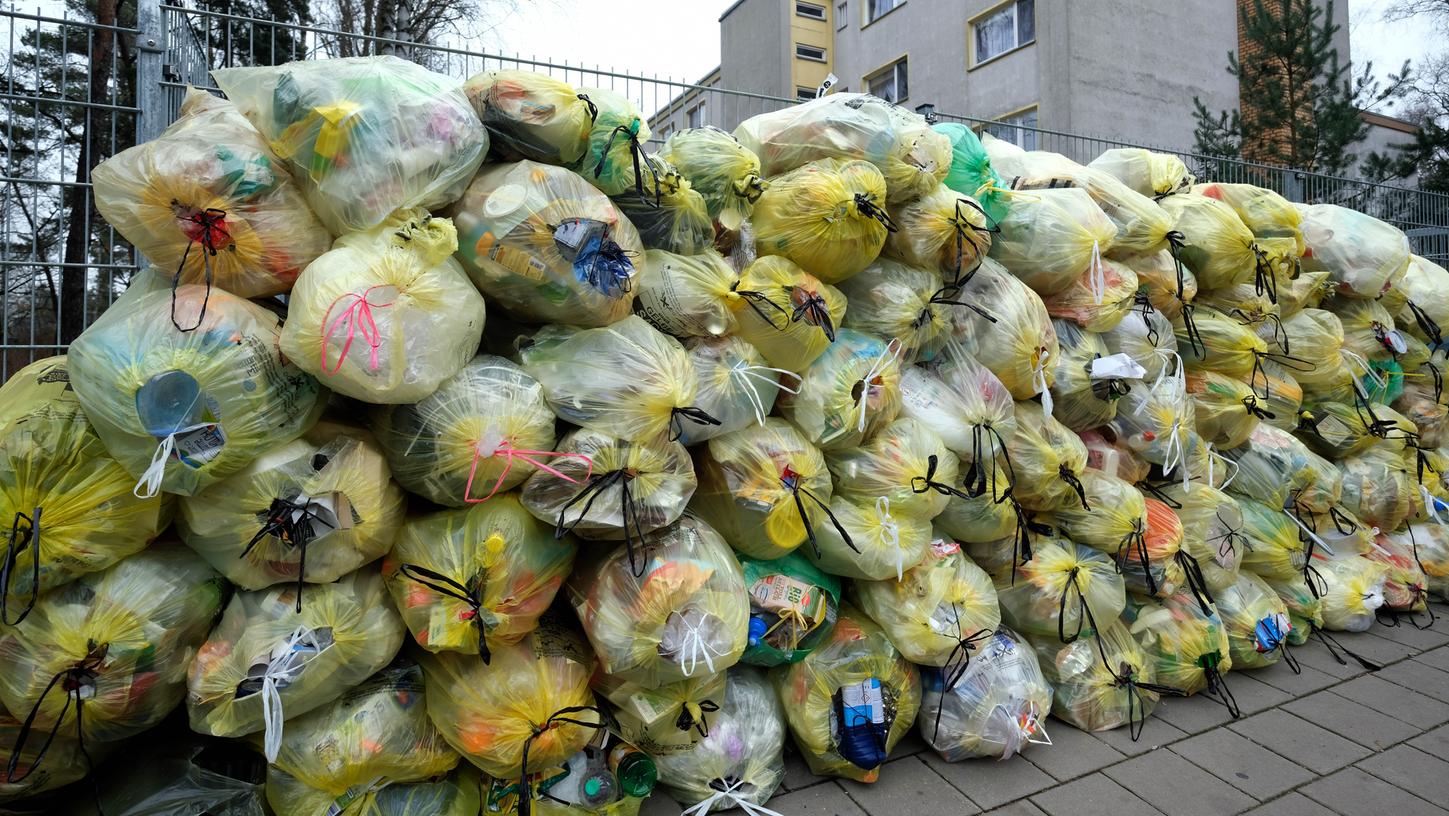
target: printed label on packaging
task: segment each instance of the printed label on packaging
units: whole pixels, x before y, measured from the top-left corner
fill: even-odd
[[[867,722],[878,725],[885,723],[885,711],[880,681],[876,678],[870,678],[861,682],[846,686],[841,689],[846,725]]]
[[[174,455],[178,461],[194,469],[199,469],[220,454],[226,443],[226,435],[219,424],[211,424],[204,427],[176,434],[174,438]]]

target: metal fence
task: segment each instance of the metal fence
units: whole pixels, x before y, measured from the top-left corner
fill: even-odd
[[[701,84],[515,55],[487,54],[456,45],[427,45],[164,4],[160,0],[138,0],[131,17],[107,25],[34,11],[0,10],[0,24],[7,27],[3,97],[6,105],[4,178],[0,193],[0,381],[33,360],[58,353],[125,288],[142,259],[93,210],[89,169],[101,160],[160,133],[175,118],[187,86],[214,88],[208,72],[214,68],[275,63],[322,56],[392,53],[453,76],[465,77],[486,69],[517,68],[547,73],[578,87],[605,88],[628,97],[649,114],[656,144],[674,130],[710,124],[730,129],[749,116],[794,105],[798,100]],[[1201,180],[1249,182],[1274,189],[1293,200],[1337,203],[1364,211],[1404,228],[1419,253],[1449,261],[1449,196],[1169,150],[1178,154]],[[1140,145],[1034,128],[1017,128],[1013,136],[1086,163],[1108,148]],[[940,112],[941,119],[965,122],[978,129],[1006,127],[986,120]]]

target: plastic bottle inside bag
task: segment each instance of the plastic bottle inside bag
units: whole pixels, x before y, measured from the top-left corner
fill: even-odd
[[[878,678],[872,677],[840,688],[835,698],[835,727],[840,755],[856,766],[867,770],[879,767],[887,759],[886,742],[890,728],[887,719],[881,684]]]

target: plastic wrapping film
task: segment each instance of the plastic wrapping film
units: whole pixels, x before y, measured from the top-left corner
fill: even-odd
[[[406,511],[406,495],[392,480],[382,451],[367,431],[351,424],[323,420],[299,438],[258,457],[248,468],[182,500],[176,529],[183,541],[239,588],[253,590],[284,582],[329,583],[384,555],[392,546]]]
[[[823,450],[834,451],[857,447],[871,438],[896,417],[900,410],[901,345],[894,341],[888,342],[853,330],[841,329],[834,343],[803,372],[798,394],[784,393],[776,400],[779,413],[794,424],[808,439]]]
[[[1246,443],[1225,453],[1238,467],[1229,491],[1240,498],[1255,500],[1273,507],[1283,507],[1295,501],[1305,502],[1312,512],[1325,512],[1341,495],[1342,479],[1334,465],[1311,451],[1305,444],[1288,432],[1262,422],[1251,433]]]
[[[265,790],[266,770],[265,760],[240,744],[224,744],[182,737],[129,756],[123,771],[112,765],[96,780],[100,791],[79,789],[68,803],[79,814],[103,813],[109,816],[190,816],[199,812],[214,816],[266,816]]]
[[[489,300],[527,320],[565,323],[588,327],[606,326],[630,314],[640,265],[644,264],[644,246],[636,229],[613,202],[578,175],[563,168],[528,161],[488,166],[470,183],[459,201],[446,211],[458,228],[458,258],[472,280]]]
[[[1244,521],[1243,533],[1247,540],[1247,550],[1241,561],[1241,568],[1269,580],[1287,581],[1302,575],[1308,563],[1308,546],[1312,541],[1287,511],[1252,499],[1243,498],[1238,502]]]
[[[703,197],[675,167],[655,154],[646,157],[643,170],[644,190],[642,197],[633,191],[611,197],[619,210],[636,228],[645,247],[686,254],[695,254],[711,248],[715,237],[713,223]]]
[[[1179,352],[1188,366],[1216,371],[1227,376],[1247,380],[1258,389],[1262,380],[1256,374],[1263,360],[1271,359],[1268,344],[1248,326],[1226,313],[1204,306],[1195,309],[1192,331],[1182,320],[1174,321],[1174,332],[1177,338]],[[1295,362],[1294,370],[1307,367]]]
[[[723,538],[700,519],[688,515],[675,524],[645,537],[636,560],[623,546],[580,565],[568,582],[569,596],[605,672],[650,688],[723,671],[738,661],[747,644],[749,601],[742,570]]]
[[[1073,188],[1054,188],[1010,192],[1006,194],[1011,209],[999,223],[1000,231],[990,244],[990,257],[1002,264],[1040,295],[1049,296],[1068,288],[1085,272],[1093,274],[1101,267],[1101,257],[1110,250],[1117,233],[1116,227],[1084,190]]]
[[[154,140],[127,149],[98,164],[91,172],[97,211],[150,261],[177,276],[182,283],[198,284],[208,282],[245,298],[288,292],[303,267],[328,249],[332,237],[308,207],[301,190],[266,140],[231,103],[195,88],[188,88],[177,120]]]
[[[1100,631],[1065,644],[1052,637],[1033,637],[1032,641],[1046,677],[1053,687],[1052,715],[1083,731],[1102,731],[1127,726],[1134,741],[1140,733],[1143,723],[1156,707],[1161,691],[1173,688],[1159,682],[1156,671],[1157,663],[1136,641],[1123,623],[1115,619]]]
[[[1277,663],[1287,649],[1286,640],[1290,626],[1287,606],[1263,579],[1244,569],[1232,586],[1217,590],[1214,594],[1216,608],[1228,634],[1231,661],[1234,669],[1241,670],[1263,668]]]
[[[1125,584],[1109,555],[1063,538],[1044,537],[1033,540],[1031,559],[1022,564],[993,575],[1003,622],[1013,629],[1029,635],[1069,642],[1088,636],[1118,619],[1126,602]]]
[[[1036,402],[1024,401],[1016,404],[1016,431],[1006,444],[1012,475],[1013,496],[1024,506],[1032,510],[1053,511],[1071,504],[1082,504],[1086,502],[1081,490],[1080,475],[1086,471],[1087,457],[1086,447],[1075,433],[1049,415]]]
[[[42,749],[44,739],[32,739],[17,748],[17,740],[23,727],[23,721],[0,709],[0,744],[7,746],[7,765],[13,761],[13,768],[8,768],[5,776],[0,778],[0,804],[36,796],[61,788],[83,779],[94,770],[86,763],[86,753],[98,758],[102,752],[101,746],[87,745],[84,753],[72,727],[64,727],[58,730],[50,744]],[[260,810],[243,816],[262,816]],[[21,712],[22,717],[29,712]]]
[[[539,382],[510,360],[490,355],[477,356],[433,393],[413,405],[381,406],[371,412],[371,427],[387,459],[393,477],[409,491],[441,505],[458,507],[485,499],[489,495],[514,488],[542,467],[555,468],[560,457],[553,453],[555,442],[555,418]]]
[[[1330,204],[1295,204],[1302,217],[1301,229],[1306,245],[1303,263],[1304,271],[1328,270],[1339,294],[1349,297],[1367,299],[1379,297],[1393,278],[1403,276],[1410,261],[1409,241],[1401,230],[1375,218],[1346,208]]]
[[[397,209],[415,206],[438,209],[458,198],[488,152],[488,135],[463,92],[461,82],[391,55],[288,63],[273,67],[222,68],[211,72],[218,85],[269,142],[278,156],[287,161],[311,208],[335,235],[374,227]]]
[[[146,272],[71,345],[67,359],[72,387],[87,417],[109,452],[134,476],[139,477],[137,495],[153,495],[159,491],[189,495],[241,469],[266,450],[300,435],[316,421],[325,402],[320,384],[284,357],[279,346],[282,320],[265,307],[218,290],[186,284],[171,292],[154,272]]]
[[[1289,646],[1300,646],[1305,644],[1313,631],[1324,627],[1321,596],[1324,592],[1325,582],[1316,568],[1287,580],[1264,579],[1285,604],[1292,628],[1288,631],[1286,639]]]
[[[457,373],[476,353],[485,323],[485,302],[452,255],[457,246],[455,229],[448,219],[431,217],[424,209],[398,211],[369,232],[349,233],[303,271],[289,297],[287,319],[281,335],[281,349],[289,359],[339,393],[372,403],[413,403],[436,391],[440,383]]]
[[[534,628],[553,600],[573,567],[577,543],[570,537],[555,537],[553,526],[536,520],[511,492],[465,509],[446,510],[410,517],[381,568],[392,600],[418,645],[427,651],[481,654],[486,661],[492,648],[516,642]]]
[[[953,159],[950,139],[932,129],[923,117],[869,94],[836,93],[816,100],[751,117],[733,131],[741,143],[758,155],[765,175],[771,179],[811,161],[821,159],[864,159],[878,167],[892,202],[908,201],[925,195],[946,177]]]
[[[807,273],[790,260],[780,256],[764,256],[754,260],[744,268],[734,289],[740,300],[734,303],[741,338],[756,346],[770,365],[800,374],[833,343],[847,311],[847,300],[840,291]]]
[[[971,272],[988,252],[997,227],[976,199],[942,184],[918,199],[892,205],[889,213],[897,228],[887,236],[883,254],[915,267],[934,272],[947,284],[958,281]]]
[[[464,83],[463,90],[489,134],[489,146],[493,154],[506,160],[528,159],[551,164],[569,164],[578,160],[585,149],[595,113],[590,107],[591,101],[567,83],[545,74],[520,70],[494,70],[477,73]]]
[[[873,261],[883,248],[888,232],[896,227],[885,209],[886,183],[876,168],[863,160],[825,159],[814,161],[770,179],[770,185],[757,201],[751,222],[755,231],[756,251],[761,255],[781,255],[822,281],[833,284],[852,277]]]
[[[1044,721],[1052,706],[1052,690],[1045,678],[1034,649],[1023,638],[1006,628],[998,628],[981,642],[975,655],[957,671],[924,669],[922,680],[922,702],[916,719],[920,735],[946,761],[953,762],[974,757],[1010,758],[1032,744],[1051,744]]]
[[[1404,532],[1412,534],[1411,551],[1416,552],[1427,581],[1427,588],[1435,596],[1441,600],[1449,597],[1449,527],[1436,522],[1424,524],[1412,524]]]
[[[659,155],[674,166],[703,197],[710,217],[728,230],[737,230],[751,215],[755,204],[768,184],[763,178],[759,157],[727,132],[715,127],[685,129],[671,133],[659,151]]]
[[[0,617],[7,626],[21,623],[42,593],[90,572],[104,569],[145,548],[171,520],[166,496],[143,499],[134,496],[134,477],[107,452],[71,388],[67,357],[45,358],[16,371],[0,389],[0,518],[12,522],[0,530],[8,566],[0,590]]]
[[[844,606],[830,639],[800,662],[772,670],[771,677],[778,692],[795,743],[813,774],[845,777],[867,783],[876,781],[892,749],[914,724],[921,697],[921,684],[916,668],[902,657],[882,630],[859,610]]]
[[[931,359],[950,338],[953,330],[951,308],[953,291],[948,287],[939,289],[940,279],[932,272],[891,259],[880,258],[858,275],[839,285],[849,304],[843,324],[847,328],[899,342],[901,349],[900,359],[905,364]]]
[[[751,617],[749,644],[741,659],[743,663],[765,667],[797,662],[828,637],[838,617],[842,588],[840,579],[822,571],[797,552],[772,560],[740,559],[747,589],[750,593]]]
[[[1116,326],[1100,333],[1102,341],[1110,354],[1127,354],[1132,360],[1145,369],[1144,379],[1154,382],[1163,377],[1175,374],[1181,364],[1173,322],[1157,309],[1139,309],[1128,312]]]
[[[854,583],[854,600],[858,607],[880,625],[905,657],[918,665],[960,669],[980,650],[1001,622],[996,593],[990,576],[963,553],[957,543],[947,540],[936,540],[923,562],[904,573],[903,579]]]

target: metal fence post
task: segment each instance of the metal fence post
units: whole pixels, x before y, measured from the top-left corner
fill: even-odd
[[[1300,170],[1289,169],[1282,172],[1283,184],[1282,194],[1288,201],[1301,203],[1306,201],[1304,193],[1304,175]]]
[[[157,138],[170,123],[170,112],[162,82],[166,47],[165,38],[166,33],[159,0],[138,0],[137,23],[140,32],[137,36],[137,63],[136,94],[138,107],[136,140],[137,144]]]

